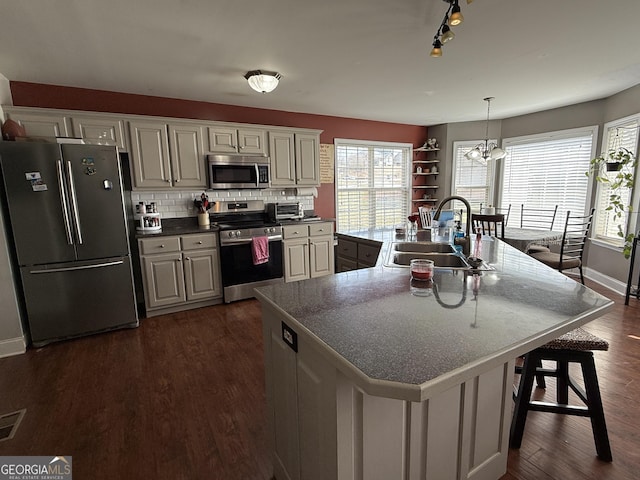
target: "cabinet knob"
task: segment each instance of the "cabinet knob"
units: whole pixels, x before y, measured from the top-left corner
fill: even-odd
[[[161,243],[160,248],[165,248],[165,246],[166,245],[162,244]]]
[[[185,257],[185,260],[190,261],[190,257]]]
[[[177,179],[176,178],[175,183],[179,183],[180,181],[181,180]]]
[[[196,242],[200,245],[204,242],[201,241]]]
[[[322,232],[325,230],[321,228],[320,227],[319,231]]]
[[[170,179],[166,179],[165,182],[169,183],[172,181]]]

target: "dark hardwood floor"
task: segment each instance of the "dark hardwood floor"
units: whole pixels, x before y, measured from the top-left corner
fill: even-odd
[[[139,329],[119,331],[51,345],[19,356],[0,359],[0,415],[24,408],[28,409],[14,438],[0,443],[0,455],[73,455],[74,479],[172,479],[270,480],[272,469],[267,448],[260,307],[255,299],[143,320]],[[591,282],[589,286],[617,301],[613,312],[588,324],[587,329],[611,342],[609,351],[595,354],[614,460],[611,464],[597,460],[588,419],[530,412],[521,449],[510,451],[508,471],[503,480],[637,479],[640,464],[640,301],[632,299],[630,307],[623,306],[623,298]],[[546,395],[554,394],[551,381]]]

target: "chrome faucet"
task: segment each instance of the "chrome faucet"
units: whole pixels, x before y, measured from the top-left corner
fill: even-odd
[[[441,201],[436,210],[433,219],[438,220],[442,209],[445,204],[453,200],[458,200],[464,203],[467,211],[466,226],[466,236],[462,239],[455,239],[456,244],[462,245],[464,255],[469,255],[470,251],[471,218],[471,207],[468,201],[464,198],[460,196],[453,195],[445,198]]]

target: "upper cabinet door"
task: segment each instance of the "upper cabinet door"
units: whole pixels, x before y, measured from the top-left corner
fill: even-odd
[[[129,126],[131,141],[131,163],[134,188],[166,188],[171,186],[171,176],[167,130],[166,124],[159,122],[152,122],[130,121]]]
[[[173,187],[187,187],[206,188],[206,175],[203,145],[203,131],[201,127],[196,125],[169,124],[169,131],[171,158],[173,173]]]
[[[73,129],[75,136],[83,138],[87,144],[110,145],[116,145],[120,151],[128,151],[125,139],[123,121],[115,118],[114,119],[95,116],[82,116],[74,115],[72,118]]]
[[[72,136],[71,121],[69,117],[57,114],[44,114],[25,112],[7,112],[7,118],[10,118],[22,125],[25,129],[28,136],[59,137],[68,137]]]
[[[311,134],[295,134],[296,176],[297,185],[312,186],[320,186],[319,161],[319,136]]]
[[[296,185],[295,170],[295,155],[294,134],[286,132],[269,132],[269,146],[271,185],[274,187],[285,187]]]
[[[252,129],[238,129],[238,152],[242,154],[257,154],[266,155],[266,133],[264,130]]]
[[[209,151],[219,153],[238,153],[237,129],[223,126],[208,127],[209,147]]]

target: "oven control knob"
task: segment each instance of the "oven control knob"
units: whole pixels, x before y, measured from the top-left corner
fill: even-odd
[[[241,230],[240,232],[239,230],[235,232],[235,236],[237,237],[241,237],[242,235]]]
[[[235,232],[231,231],[229,231],[228,234],[229,237],[232,238],[235,236]]]
[[[274,233],[275,232],[275,228],[273,227],[268,227],[270,228],[266,228],[265,227],[264,232],[268,234],[270,233]]]

